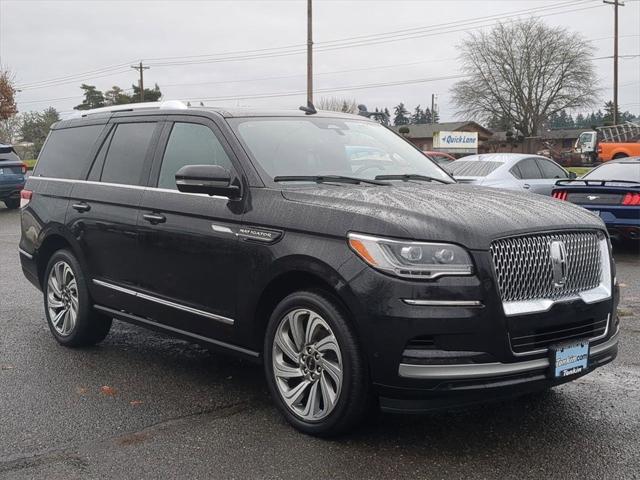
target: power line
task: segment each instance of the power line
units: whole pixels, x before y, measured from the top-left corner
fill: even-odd
[[[320,89],[314,90],[318,93],[328,93],[333,92],[359,90],[411,84],[425,83],[443,80],[459,79],[468,77],[470,75],[451,75],[447,76],[405,80],[401,81],[352,85]],[[250,95],[210,97],[197,97],[183,98],[182,100],[216,101],[235,100],[239,100],[295,96],[307,94],[305,89],[300,91],[280,92],[274,92]]]
[[[318,49],[322,48],[350,46],[344,44],[358,42],[394,38],[399,35],[414,35],[418,33],[430,32],[435,29],[455,27],[471,23],[480,23],[485,21],[512,17],[524,14],[582,4],[590,0],[570,0],[557,5],[537,7],[500,14],[496,14],[472,19],[460,20],[425,26],[404,29],[381,33],[355,36],[315,43]],[[189,59],[205,59],[205,57],[223,57],[223,59],[234,58],[253,57],[259,54],[264,54],[268,56],[279,53],[292,54],[291,50],[297,53],[304,52],[305,45],[298,44],[280,47],[276,47],[254,50],[246,50],[231,52],[174,57],[159,57],[145,59],[150,62],[161,60],[168,60],[185,61]]]
[[[482,21],[486,21],[486,17],[473,20],[460,21],[458,26],[466,25],[465,28],[450,29],[451,27],[443,31],[437,31],[442,29],[442,27],[427,27],[431,29],[418,34],[414,34],[400,38],[385,38],[369,41],[361,41],[349,43],[326,45],[326,42],[320,42],[314,52],[325,52],[363,46],[368,46],[391,42],[421,38],[451,33],[455,33],[493,26],[494,22],[476,25],[471,25]],[[149,63],[154,66],[174,66],[229,62],[271,58],[304,54],[307,50],[301,49],[288,50],[288,51],[252,55],[228,56],[220,58],[211,58],[196,60],[185,60],[190,57],[186,57],[182,60],[170,62]],[[595,8],[600,8],[604,5],[600,4],[581,8],[549,13],[537,16],[536,18],[552,15],[556,15]],[[511,15],[500,15],[500,19],[519,17],[521,14]],[[546,7],[547,9],[560,7],[555,7]],[[512,19],[512,22],[518,19]]]
[[[491,19],[503,19],[530,13],[561,9],[570,6],[584,4],[586,0],[572,0],[556,5],[533,8],[465,20],[450,22],[428,26],[416,27],[388,32],[350,37],[318,43],[318,51],[325,51],[384,43],[469,30],[491,25],[478,25],[468,28],[438,32],[433,30],[465,25],[471,25]],[[179,57],[160,57],[147,59],[150,65],[157,66],[168,66],[205,63],[213,63],[297,55],[307,50],[299,49],[300,45],[289,45],[291,46],[278,47],[203,55],[198,55]],[[82,80],[88,80],[123,73],[130,62],[104,68],[36,82],[26,83],[17,87],[22,90],[48,87],[71,83]],[[579,10],[600,7],[604,5],[599,5],[550,13],[544,16],[568,13]],[[178,60],[173,62],[153,63],[158,60],[173,60]],[[101,73],[101,75],[90,77],[93,73]],[[199,58],[203,60],[186,60]]]

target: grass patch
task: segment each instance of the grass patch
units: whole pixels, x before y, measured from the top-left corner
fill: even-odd
[[[567,167],[566,170],[570,171],[568,172],[573,172],[579,177],[586,174],[587,173],[593,168],[589,167]]]
[[[32,170],[34,167],[37,161],[36,159],[30,159],[28,160],[24,160],[24,162],[27,166],[29,170]]]

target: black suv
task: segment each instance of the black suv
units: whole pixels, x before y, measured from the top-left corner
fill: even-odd
[[[609,241],[602,220],[584,209],[552,198],[459,184],[412,145],[378,123],[362,117],[329,112],[273,111],[264,112],[183,107],[179,102],[103,109],[55,124],[23,193],[21,259],[24,273],[43,293],[47,321],[57,342],[70,347],[94,344],[105,338],[114,318],[172,334],[263,362],[272,397],[289,422],[302,431],[318,435],[335,434],[352,426],[376,403],[384,410],[416,412],[526,393],[573,380],[616,358],[618,341],[617,296]]]

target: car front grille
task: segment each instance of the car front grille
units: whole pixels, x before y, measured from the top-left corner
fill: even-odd
[[[575,323],[536,329],[524,332],[511,332],[510,339],[511,348],[514,353],[529,353],[541,350],[546,349],[551,345],[579,339],[596,339],[601,338],[606,334],[608,327],[608,318],[600,321],[590,320]]]
[[[514,302],[541,299],[556,299],[570,296],[597,287],[600,283],[602,269],[598,233],[594,231],[581,231],[577,232],[557,232],[505,238],[494,241],[490,247],[499,290],[503,302]],[[563,242],[566,253],[564,282],[560,285],[555,282],[551,254],[551,244],[554,240]]]

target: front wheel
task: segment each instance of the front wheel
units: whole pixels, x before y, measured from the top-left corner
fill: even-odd
[[[304,433],[321,436],[330,436],[344,432],[361,420],[370,404],[369,380],[365,362],[354,331],[338,301],[323,291],[302,291],[291,294],[280,302],[270,317],[265,340],[264,353],[266,376],[271,395],[289,423]]]

